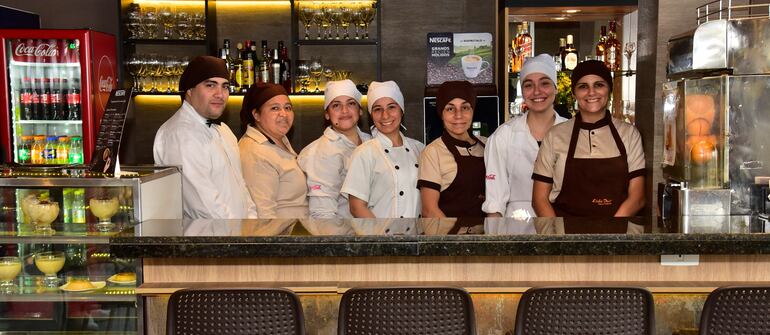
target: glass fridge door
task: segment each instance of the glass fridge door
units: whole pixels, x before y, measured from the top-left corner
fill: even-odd
[[[76,39],[8,39],[6,47],[8,60],[10,116],[11,136],[14,162],[21,164],[83,164],[81,86],[80,41]]]

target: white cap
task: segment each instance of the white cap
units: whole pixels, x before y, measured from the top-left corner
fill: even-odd
[[[557,82],[557,78],[556,65],[551,55],[547,54],[540,54],[535,57],[527,58],[524,63],[520,72],[521,81],[523,82],[529,74],[536,73],[541,73],[549,77],[556,86]]]
[[[324,96],[324,111],[332,101],[336,98],[340,96],[348,96],[355,99],[360,106],[361,102],[362,96],[352,81],[348,79],[337,81],[331,81],[326,84]]]
[[[371,114],[372,107],[377,100],[384,97],[392,98],[401,108],[403,112],[404,109],[404,99],[401,91],[397,84],[393,81],[382,82],[372,81],[369,86],[367,94],[367,105],[369,113]]]

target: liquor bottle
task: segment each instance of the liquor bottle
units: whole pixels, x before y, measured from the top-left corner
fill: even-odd
[[[578,50],[574,47],[573,40],[573,35],[569,34],[571,35],[567,35],[566,46],[562,54],[563,62],[564,69],[571,71],[577,66],[579,57]]]
[[[229,88],[230,93],[234,93],[240,89],[235,81],[234,63],[233,60],[230,56],[230,39],[224,39],[223,46],[220,50],[220,58],[224,60],[228,71],[230,75],[229,76],[230,85]]]
[[[291,78],[291,62],[288,55],[288,48],[284,45],[283,41],[279,41],[279,58],[281,62],[281,84],[287,92],[291,92],[291,85],[292,81]]]
[[[235,81],[242,92],[246,90],[244,86],[243,75],[243,63],[241,58],[242,54],[243,44],[241,43],[237,43],[236,48],[236,58],[234,59],[235,77]]]
[[[556,54],[557,55],[561,56],[566,48],[566,38],[559,38],[559,48]],[[563,62],[563,59],[562,60]]]
[[[520,44],[521,40],[521,36],[523,35],[523,26],[519,25],[517,28],[517,32],[514,38],[511,43],[512,54],[511,63],[511,72],[520,72],[522,64],[520,54],[521,56],[521,48]]]
[[[269,59],[271,58],[271,54],[268,47],[268,41],[266,40],[261,40],[261,59]]]
[[[520,51],[519,58],[520,64],[523,64],[525,58],[534,56],[533,51],[534,53],[533,46],[533,41],[531,36],[528,30],[528,23],[523,21],[522,26],[522,33],[519,37],[518,46]]]
[[[245,47],[242,56],[242,74],[243,82],[241,86],[247,90],[249,88],[254,84],[254,62],[253,55],[251,52],[251,45]]]
[[[605,53],[604,62],[607,67],[610,71],[617,71],[621,70],[621,64],[622,60],[621,55],[621,44],[616,35],[616,21],[610,21],[609,26],[609,31],[608,36],[605,42]]]
[[[604,61],[605,43],[607,37],[606,36],[606,26],[601,26],[600,38],[595,48],[597,60]]]
[[[281,84],[281,62],[279,58],[278,51],[277,49],[273,49],[273,55],[272,60],[270,64],[270,82],[274,84]]]

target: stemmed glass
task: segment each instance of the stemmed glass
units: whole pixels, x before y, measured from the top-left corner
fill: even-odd
[[[323,66],[320,59],[313,57],[309,65],[309,70],[315,82],[316,87],[313,93],[320,93],[320,79],[322,75],[323,71]]]
[[[340,16],[339,21],[344,33],[343,38],[349,40],[350,36],[348,32],[348,29],[351,23],[353,14],[353,10],[349,7],[346,6],[339,9]]]
[[[322,74],[326,80],[328,86],[328,82],[333,80],[335,71],[334,70],[332,67],[328,66],[324,66]]]
[[[173,29],[176,24],[176,14],[174,13],[175,9],[170,6],[162,6],[158,12],[159,20],[162,25],[163,29],[162,36],[163,39],[171,39],[173,36],[174,29]]]
[[[318,29],[316,40],[317,39],[319,40],[325,37],[324,28],[324,18],[323,7],[319,6],[314,6],[313,11],[313,22],[317,25]]]
[[[300,85],[300,93],[309,93],[307,87],[309,83],[310,74],[309,65],[307,61],[303,60],[299,60],[297,64],[297,72],[296,76]]]
[[[111,218],[119,211],[119,201],[115,196],[110,198],[91,198],[89,201],[89,206],[91,211],[100,221],[95,225],[98,230],[104,232],[110,231],[114,227],[114,223],[111,222]]]
[[[142,16],[141,9],[139,4],[133,3],[130,4],[126,14],[127,22],[127,28],[131,39],[139,39],[144,38],[142,28]]]
[[[333,26],[335,31],[335,35],[334,39],[339,40],[341,39],[340,34],[340,27],[342,23],[341,21],[342,15],[340,9],[341,8],[329,8],[329,15],[330,21]],[[331,38],[331,31],[329,34],[329,38]]]
[[[192,22],[193,30],[191,34],[192,39],[200,40],[205,39],[206,35],[205,15],[203,11],[195,11],[192,17]]]
[[[359,24],[361,21],[361,14],[360,12],[357,8],[351,12],[350,24],[354,27],[355,31],[355,39],[357,40],[361,38],[359,34]]]
[[[155,7],[145,7],[143,10],[142,21],[144,28],[144,36],[147,38],[153,39],[158,37],[158,20],[159,22],[157,11]]]
[[[370,24],[374,19],[375,11],[372,4],[364,3],[358,9],[359,14],[360,12],[359,20],[358,24],[363,28],[364,34],[363,39],[369,39],[368,29]]]
[[[300,21],[303,25],[305,30],[305,34],[304,39],[308,40],[310,37],[309,31],[310,31],[312,24],[314,20],[314,10],[309,4],[305,3],[298,2],[298,17]]]
[[[20,258],[12,255],[7,257],[0,257],[0,293],[3,293],[7,294],[15,292],[17,288],[13,280],[18,276],[22,268]]]
[[[624,49],[624,53],[627,59],[628,69],[630,73],[632,71],[631,66],[631,59],[636,49],[636,43],[634,42],[627,42],[625,45]]]
[[[180,39],[191,39],[190,35],[191,27],[193,24],[191,16],[189,12],[185,11],[178,11],[176,15],[176,27],[175,31],[177,35]]]
[[[53,288],[58,287],[60,280],[57,276],[57,274],[63,267],[65,263],[65,253],[58,251],[51,251],[49,252],[42,252],[35,254],[34,261],[36,266],[45,276],[42,283],[44,287]]]
[[[131,76],[133,81],[132,89],[136,92],[141,91],[140,84],[139,75],[141,67],[141,63],[142,61],[139,55],[132,55],[126,62],[127,69]]]

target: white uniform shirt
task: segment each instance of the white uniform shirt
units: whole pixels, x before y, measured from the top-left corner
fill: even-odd
[[[416,187],[418,177],[419,161],[420,154],[424,147],[422,143],[401,134],[404,144],[399,147],[393,147],[392,142],[384,134],[376,133],[373,139],[366,142],[356,148],[352,155],[350,167],[341,191],[344,196],[352,195],[368,203],[368,207],[377,218],[415,218],[419,216],[421,211],[419,191]]]
[[[337,132],[331,127],[327,127],[322,136],[304,148],[298,156],[298,164],[307,175],[307,193],[309,201],[309,213],[311,218],[351,218],[347,197],[341,196],[340,192],[347,173],[353,151],[357,145],[352,142],[344,135]],[[356,128],[362,142],[368,141],[372,137]]]
[[[153,147],[154,160],[157,165],[182,166],[183,212],[185,218],[198,219],[230,219],[257,218],[256,208],[247,191],[242,175],[237,139],[226,124],[207,126],[205,118],[198,114],[186,100],[177,112],[161,126],[156,134]]]
[[[487,213],[502,213],[506,217],[511,217],[518,210],[517,214],[521,214],[525,211],[530,216],[536,216],[532,206],[532,191],[533,187],[532,172],[539,148],[536,140],[531,134],[527,122],[528,112],[509,120],[496,129],[487,142],[484,156],[486,168],[486,197],[481,209]],[[555,113],[554,125],[566,121],[566,119]]]

